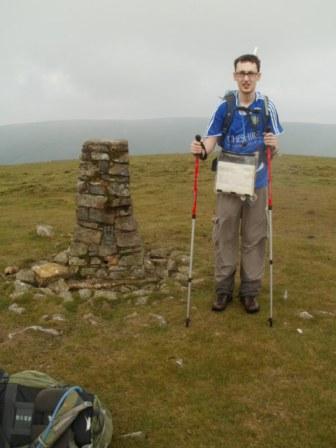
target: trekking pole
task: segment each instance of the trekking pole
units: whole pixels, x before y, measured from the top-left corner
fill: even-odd
[[[270,296],[270,315],[268,321],[271,328],[273,325],[273,244],[272,213],[272,151],[270,146],[267,146],[266,150],[267,152],[268,177],[268,204],[269,226],[269,268],[270,284],[269,288],[270,288],[269,292]],[[266,131],[269,132],[269,130]]]
[[[194,243],[195,229],[196,220],[197,198],[198,186],[199,164],[199,156],[195,156],[194,175],[194,179],[193,190],[194,198],[192,210],[192,224],[191,237],[190,254],[190,258],[188,278],[188,293],[187,304],[186,327],[189,327],[191,321],[190,317],[191,301],[192,272],[193,258]],[[201,135],[196,135],[195,137],[196,141],[200,142],[203,149],[206,149],[201,141]]]

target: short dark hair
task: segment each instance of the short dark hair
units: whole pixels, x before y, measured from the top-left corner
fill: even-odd
[[[255,63],[257,67],[257,71],[259,72],[260,70],[261,62],[259,58],[255,55],[253,54],[245,54],[235,59],[234,64],[234,68],[236,71],[237,65],[240,62],[248,62]]]

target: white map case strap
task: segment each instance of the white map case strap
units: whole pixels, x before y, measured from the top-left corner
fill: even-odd
[[[217,166],[217,171],[215,189],[217,192],[232,193],[239,195],[246,195],[253,196],[255,193],[255,185],[256,171],[258,163],[258,153],[240,155],[227,152],[221,152]]]

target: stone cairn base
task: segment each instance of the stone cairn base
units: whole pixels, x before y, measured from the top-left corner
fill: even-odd
[[[157,290],[168,292],[168,283],[179,287],[187,285],[189,257],[177,250],[168,251],[159,248],[146,251],[138,232],[138,227],[134,217],[129,187],[129,167],[128,144],[126,140],[116,140],[112,141],[88,141],[83,144],[77,186],[76,207],[77,223],[69,249],[57,255],[50,261],[42,261],[16,273],[18,293],[21,293],[25,286],[49,289],[54,293],[69,296],[70,291],[79,291],[98,290],[103,294],[116,298],[131,292],[138,296]]]
[[[77,186],[77,225],[70,248],[69,265],[73,267],[76,273],[83,278],[92,277],[116,280],[128,277],[144,277],[144,253],[143,244],[137,230],[137,224],[133,216],[133,211],[129,188],[128,151],[127,141],[121,140],[119,141],[87,141],[83,146]]]

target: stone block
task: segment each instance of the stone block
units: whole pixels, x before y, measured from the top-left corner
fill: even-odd
[[[108,173],[112,176],[127,176],[128,178],[129,174],[128,165],[116,163],[114,163],[110,168],[108,171]]]
[[[89,209],[86,207],[78,207],[76,210],[77,221],[78,220],[83,221],[87,221],[89,218]]]
[[[95,222],[86,221],[80,220],[78,220],[78,224],[83,227],[91,229],[97,229],[99,228],[99,224]]]
[[[83,258],[70,256],[69,259],[69,266],[85,266],[87,263],[85,259]]]
[[[99,245],[101,241],[102,236],[102,232],[100,230],[90,229],[79,226],[77,226],[75,230],[74,237],[74,241],[77,242],[81,242],[89,244],[95,244]]]
[[[100,244],[99,245],[97,244],[90,244],[88,248],[88,252],[89,256],[98,256],[98,255]]]
[[[129,215],[130,216],[118,217],[116,218],[115,225],[115,229],[127,232],[135,231],[137,228],[137,224],[133,216]]]
[[[89,208],[88,211],[88,221],[93,222],[100,223],[104,223],[105,221],[105,214],[104,210],[100,209],[93,208]]]
[[[144,261],[144,257],[142,252],[131,255],[129,255],[121,257],[119,263],[120,266],[128,267],[133,266],[142,266]]]
[[[119,248],[119,253],[121,256],[132,255],[136,253],[139,253],[143,251],[143,247],[141,246],[136,246],[134,247],[129,247]]]
[[[116,213],[115,209],[107,209],[105,212],[103,219],[104,224],[113,225],[115,221],[116,217]]]
[[[92,257],[91,259],[90,257],[90,265],[93,266],[100,266],[102,264],[102,260],[100,258],[96,257]]]
[[[79,180],[78,179],[77,186],[77,192],[80,193],[87,193],[88,191],[88,186],[87,182]]]
[[[36,283],[36,280],[34,272],[30,269],[22,269],[16,273],[16,280],[33,285],[37,284]]]
[[[54,258],[54,262],[61,264],[65,264],[64,265],[68,264],[69,252],[69,250],[67,249],[57,254]]]
[[[100,161],[102,160],[109,161],[109,159],[110,159],[108,154],[104,152],[100,152],[92,151],[91,154],[91,159],[94,160]]]
[[[129,162],[129,157],[128,153],[122,153],[117,156],[119,157],[114,157],[114,154],[112,154],[112,162],[122,164],[128,164]]]
[[[98,251],[98,255],[102,257],[105,257],[116,254],[117,252],[117,246],[115,245],[105,245],[103,244],[99,246]]]
[[[109,278],[113,280],[122,280],[126,278],[127,277],[127,273],[128,272],[119,270],[117,271],[110,271],[108,275]]]
[[[129,185],[125,183],[122,183],[118,184],[114,184],[108,187],[108,191],[110,195],[120,197],[128,197],[130,196],[130,192],[128,186]]]
[[[91,195],[105,195],[106,193],[106,186],[105,182],[92,182],[88,183],[88,190]]]
[[[98,162],[99,167],[99,171],[101,174],[105,174],[109,173],[110,163],[108,161],[102,160]]]
[[[94,208],[102,209],[104,208],[107,201],[107,197],[102,195],[81,194],[77,194],[77,204],[79,207],[83,207]]]
[[[107,290],[98,290],[100,291],[96,291],[94,295],[94,299],[101,298],[105,299],[108,301],[114,301],[118,299],[117,294],[115,291]]]
[[[120,139],[118,140],[108,141],[107,144],[110,150],[113,154],[128,153],[128,141],[124,139]]]
[[[131,198],[129,197],[116,197],[109,199],[108,206],[112,208],[120,207],[124,207],[132,205],[131,204]]]
[[[90,268],[86,267],[82,267],[79,271],[80,276],[84,278],[89,277],[94,277],[96,272],[96,269],[92,267]]]
[[[89,162],[81,162],[79,170],[79,176],[80,180],[87,180],[95,177],[99,174],[99,170],[98,166],[93,164]]]
[[[122,208],[120,208],[117,212],[118,216],[127,216],[131,215],[133,210],[132,205],[128,206],[126,206]]]
[[[111,246],[115,245],[116,241],[114,227],[109,225],[105,225],[103,228],[102,243],[103,244],[107,246]]]
[[[117,246],[120,248],[133,247],[142,245],[142,242],[140,236],[135,232],[127,232],[117,231],[116,234]]]
[[[110,175],[109,180],[111,180],[112,178],[113,184],[129,184],[129,176],[115,176],[111,177]],[[106,178],[105,180],[107,180]]]
[[[38,265],[33,265],[32,270],[36,276],[37,283],[41,286],[45,285],[61,277],[66,278],[69,276],[69,269],[63,265],[48,262]]]
[[[95,273],[96,278],[103,279],[108,277],[108,271],[105,269],[101,268],[97,270],[96,275]]]
[[[110,152],[109,142],[107,141],[97,139],[95,140],[87,140],[83,145],[82,151],[85,152],[91,152],[89,153],[96,152]]]
[[[155,248],[157,249],[152,249],[150,252],[150,257],[153,258],[165,258],[169,255],[169,251],[168,249],[160,248]]]
[[[107,256],[106,255],[105,260],[109,267],[114,266],[118,266],[119,262],[119,258],[118,255],[110,255],[112,256]]]

